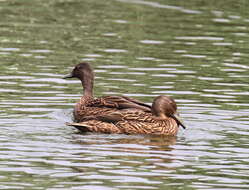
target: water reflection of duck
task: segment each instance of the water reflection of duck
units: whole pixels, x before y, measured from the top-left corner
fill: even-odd
[[[82,139],[82,135],[77,135],[73,136],[72,142],[81,145],[83,151],[73,154],[78,158],[83,158],[89,157],[89,149],[91,156],[96,155],[97,157],[101,155],[101,159],[105,158],[106,160],[111,159],[110,162],[117,163],[121,166],[125,165],[126,166],[137,171],[138,168],[143,167],[149,166],[158,171],[174,170],[176,169],[172,163],[176,163],[175,160],[175,156],[173,151],[175,150],[174,146],[176,142],[177,136],[153,135],[133,135],[129,136],[125,135],[116,135],[114,139],[112,135],[95,135],[91,134],[90,136],[86,135]],[[98,162],[97,158],[93,159],[80,159],[80,163],[88,164],[92,166],[92,163]],[[79,172],[87,173],[87,167],[78,167],[70,166],[75,170]],[[85,153],[84,151],[86,146],[87,148]],[[129,162],[125,161],[129,160]]]
[[[73,126],[83,132],[115,133],[134,134],[153,134],[176,135],[178,131],[178,126],[180,125],[185,129],[177,114],[177,107],[175,101],[171,98],[167,96],[162,96],[156,97],[152,105],[152,107],[144,103],[137,100],[121,96],[107,96],[99,98],[93,98],[93,82],[94,78],[92,69],[88,63],[79,63],[73,70],[71,74],[64,78],[70,78],[75,77],[81,80],[84,90],[83,95],[79,103],[76,104],[74,111],[74,115],[75,121],[80,123],[68,123],[68,125]]]
[[[121,145],[117,147],[120,147],[127,148],[127,150],[139,150],[139,149],[144,147],[144,146],[148,147],[152,150],[159,150],[170,151],[175,149],[171,146],[176,144],[177,137],[176,136],[156,135],[133,135],[129,136],[120,134],[121,135],[118,135],[114,138],[108,134],[97,135],[87,134],[84,137],[86,138],[82,138],[80,131],[76,136],[73,137],[73,142],[77,142],[77,144],[86,145],[88,146],[93,145],[101,145],[109,147],[109,145]],[[134,146],[132,145],[144,145],[142,146]]]

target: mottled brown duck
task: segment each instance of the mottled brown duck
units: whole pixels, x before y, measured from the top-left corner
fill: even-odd
[[[74,121],[79,122],[84,121],[90,119],[88,117],[101,115],[114,112],[114,111],[118,111],[123,109],[132,108],[146,112],[151,112],[151,106],[139,101],[138,100],[123,96],[106,96],[98,98],[94,98],[93,91],[94,78],[94,74],[92,69],[89,63],[81,63],[76,65],[70,74],[64,77],[64,79],[71,78],[77,78],[81,81],[83,88],[83,96],[81,97],[79,102],[75,104],[74,111]]]
[[[112,134],[148,134],[165,135],[176,136],[180,125],[185,129],[185,127],[179,118],[177,111],[177,107],[175,101],[171,97],[165,96],[159,96],[154,99],[152,106],[152,113],[145,112],[141,110],[137,109],[127,109],[110,112],[106,114],[93,117],[87,121],[76,123],[67,123],[67,125],[76,127],[78,129],[83,132],[92,132]]]

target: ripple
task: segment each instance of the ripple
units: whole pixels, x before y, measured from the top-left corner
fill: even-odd
[[[163,71],[166,69],[164,68],[158,68],[160,67],[154,68],[141,68],[137,67],[139,68],[129,68],[129,70],[142,71]],[[175,70],[174,68],[173,70]]]
[[[38,42],[41,44],[45,44],[49,43],[49,42],[45,40],[42,40]]]
[[[248,35],[248,33],[238,32],[234,33],[232,33],[236,36],[243,36],[241,37],[245,36],[244,37]]]
[[[39,59],[45,59],[47,57],[45,56],[34,56],[34,58]]]
[[[153,7],[159,8],[163,8],[175,10],[178,10],[185,13],[192,14],[201,14],[202,12],[197,10],[193,10],[187,9],[184,8],[179,6],[165,5],[155,2],[148,1],[138,0],[116,0],[118,1],[127,3],[131,3],[140,4],[147,5]]]
[[[217,18],[213,19],[214,22],[221,23],[228,23],[232,22],[228,19],[222,18]]]
[[[129,22],[125,20],[114,20],[115,23],[125,24]]]
[[[119,78],[111,78],[106,80],[117,81],[123,81],[130,82],[134,82],[137,80],[133,79],[129,79]]]
[[[19,54],[19,55],[24,57],[28,57],[32,56],[32,54],[28,54],[27,53],[23,54]]]
[[[86,57],[94,57],[95,58],[102,57],[102,55],[98,54],[85,54]]]
[[[30,80],[28,79],[32,79],[35,77],[29,76],[21,76],[15,75],[17,76],[0,76],[0,79],[10,79],[8,80],[13,79],[25,79]]]
[[[244,72],[246,70],[242,69],[236,69],[232,68],[234,69],[231,68],[229,69],[221,69],[222,71],[229,72]]]
[[[175,53],[186,53],[188,51],[184,50],[174,50]]]
[[[170,73],[175,73],[178,74],[176,73],[181,74],[192,74],[197,73],[195,71],[183,70],[175,70],[173,71],[167,71]]]
[[[176,77],[178,75],[170,74],[153,74],[150,76],[159,77]]]
[[[37,49],[35,50],[30,50],[31,53],[49,53],[54,52],[52,50],[44,49]]]
[[[224,42],[222,43],[213,43],[214,46],[232,46],[234,44],[229,42]]]
[[[152,60],[156,60],[156,58],[150,57],[138,57],[135,59],[142,60],[150,60],[148,61]]]
[[[167,67],[180,67],[185,65],[182,64],[161,64],[158,66]]]
[[[241,19],[241,16],[235,15],[229,15],[228,17],[232,19]]]
[[[79,81],[66,81],[66,80],[61,78],[61,79],[56,78],[52,78],[46,77],[48,78],[39,78],[28,80],[30,82],[42,82],[55,83],[59,84],[72,83],[76,83]]]
[[[221,41],[225,39],[222,37],[218,37],[204,36],[178,36],[180,37],[175,37],[175,39],[186,40],[201,40],[216,41]]]
[[[247,95],[245,96],[249,95],[249,92],[226,92],[226,94],[233,95]]]
[[[149,40],[141,40],[140,43],[147,44],[162,44],[165,42],[163,41]]]
[[[246,84],[234,83],[213,83],[214,85],[225,86],[248,86]]]
[[[211,94],[202,94],[199,96],[208,97],[221,98],[231,98],[231,99],[236,97],[232,96],[225,95]]]
[[[103,33],[105,34],[101,34],[104,36],[117,36],[117,33]]]
[[[235,63],[237,64],[233,63],[224,63],[225,66],[234,67],[242,68],[245,69],[249,69],[249,66],[240,64]]]
[[[172,86],[168,86],[170,85],[166,86],[152,86],[149,88],[162,89],[169,89],[174,87]]]
[[[127,68],[127,66],[123,65],[100,65],[102,66],[97,66],[97,68],[101,68],[108,69],[110,68],[115,69]]]
[[[0,52],[0,55],[6,55],[10,54],[10,52]]]
[[[94,58],[82,58],[81,61],[94,61],[96,59]]]
[[[199,77],[197,78],[201,80],[213,81],[217,81],[224,80],[222,78],[208,77]]]
[[[20,48],[4,48],[0,47],[0,51],[20,51]]]
[[[189,91],[171,91],[167,90],[167,91],[162,90],[160,91],[154,91],[151,93],[162,94],[181,94],[188,95],[199,94],[201,93]]]
[[[103,50],[104,52],[111,53],[123,53],[127,52],[127,50],[121,49],[107,49]]]
[[[0,89],[0,92],[10,92],[8,93],[15,92],[19,92],[17,90],[11,89]]]
[[[238,106],[243,107],[241,106],[248,107],[249,107],[249,104],[239,103],[227,103],[227,105]]]
[[[138,93],[134,94],[126,93],[122,95],[125,95],[123,96],[137,97],[155,97],[155,95],[145,94]]]

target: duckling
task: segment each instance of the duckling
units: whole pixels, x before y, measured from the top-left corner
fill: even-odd
[[[176,136],[178,131],[179,126],[182,126],[185,130],[185,126],[179,117],[177,111],[177,106],[175,102],[171,97],[162,95],[155,98],[152,105],[152,113],[145,112],[139,109],[133,108],[126,109],[114,111],[106,114],[94,116],[87,121],[76,123],[67,123],[68,126],[74,126],[82,132],[92,132],[112,134],[148,134],[165,135]]]
[[[79,102],[75,105],[73,114],[75,122],[80,122],[88,119],[88,117],[93,115],[96,116],[105,114],[124,109],[132,108],[144,111],[145,112],[151,112],[151,106],[144,103],[138,100],[129,97],[121,96],[105,96],[97,98],[94,98],[93,92],[94,78],[94,73],[89,63],[84,62],[76,65],[70,74],[64,77],[64,79],[73,78],[77,78],[81,81],[83,88],[83,96],[81,97]]]

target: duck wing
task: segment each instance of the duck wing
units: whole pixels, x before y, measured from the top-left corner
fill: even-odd
[[[79,122],[83,122],[92,120],[99,121],[116,124],[117,122],[126,120],[142,122],[151,122],[153,119],[154,118],[151,113],[144,112],[143,110],[131,108],[130,109],[126,109],[116,110],[96,114],[92,114],[84,117],[84,119]]]
[[[132,108],[140,110],[147,112],[151,112],[151,106],[140,101],[135,99],[123,96],[104,96],[106,97],[101,97],[96,99],[93,101],[91,106],[98,107],[108,107],[120,109],[128,109]]]
[[[124,96],[120,96],[130,102],[134,103],[141,106],[146,107],[150,109],[152,108],[152,106],[145,103],[136,99]]]
[[[124,110],[120,110],[109,113],[103,114],[95,117],[94,119],[97,120],[105,122],[114,123],[114,124],[120,121],[128,121],[145,122],[153,122],[151,121],[155,119],[154,118],[151,113],[147,113],[141,110],[137,109],[122,109]]]

